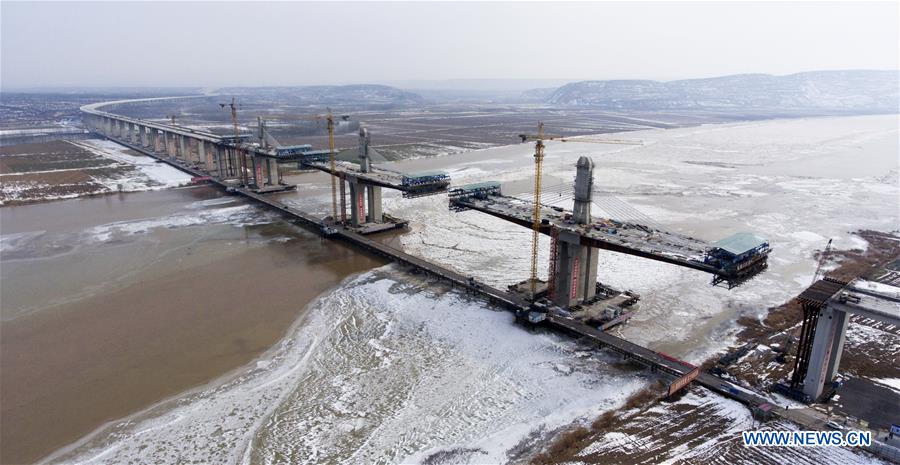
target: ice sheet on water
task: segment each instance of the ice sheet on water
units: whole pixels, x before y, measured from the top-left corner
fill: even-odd
[[[98,242],[108,241],[115,236],[127,236],[142,233],[159,228],[175,228],[214,224],[232,224],[236,226],[244,226],[269,223],[274,220],[274,216],[253,206],[244,204],[236,206],[216,208],[207,208],[199,211],[181,212],[160,217],[133,220],[110,223],[94,227],[87,231],[88,236]]]
[[[226,206],[236,201],[230,198],[221,198],[195,202],[187,205],[181,210],[161,216],[120,221],[108,223],[71,233],[48,234],[44,231],[35,231],[0,235],[0,258],[9,259],[47,257],[72,250],[86,244],[97,244],[126,238],[161,228],[168,229],[219,224],[227,224],[239,227],[266,224],[276,221],[278,217],[273,213],[245,204]],[[280,236],[269,238],[274,241],[285,241],[290,238]]]
[[[646,142],[644,146],[611,147],[576,142],[548,144],[544,173],[571,185],[576,161],[582,154],[593,157],[595,165],[594,190],[623,199],[667,229],[714,242],[737,231],[751,231],[768,239],[774,249],[768,271],[733,291],[710,287],[708,275],[631,257],[600,251],[599,281],[642,294],[641,309],[624,329],[624,334],[639,343],[672,345],[680,341],[689,341],[696,361],[730,341],[729,325],[740,315],[758,316],[807,286],[815,266],[814,254],[832,237],[836,248],[860,248],[865,243],[851,233],[858,229],[894,230],[900,227],[897,204],[900,191],[896,184],[877,182],[872,166],[883,166],[886,173],[896,171],[896,116],[764,121],[666,130],[636,131],[628,135]],[[530,272],[529,253],[531,236],[528,230],[476,212],[451,213],[446,210],[446,197],[414,199],[385,199],[385,210],[413,222],[414,231],[400,239],[409,250],[500,288],[526,278]],[[470,159],[447,157],[437,169],[466,174],[465,183],[489,180],[528,182],[533,176],[532,147],[521,145],[480,151],[476,167],[469,171]],[[542,235],[539,247],[539,277],[546,277],[550,241]],[[822,160],[837,160],[832,167],[815,176],[794,168],[815,166]],[[571,209],[571,199],[549,193],[544,201]],[[687,353],[684,348],[662,347],[679,355]],[[602,199],[593,213],[604,215]],[[726,164],[727,169],[711,164]]]
[[[613,407],[645,384],[644,374],[627,374],[610,367],[606,355],[589,351],[586,357],[572,356],[582,348],[571,340],[547,334],[533,334],[513,324],[511,314],[489,310],[485,304],[454,292],[447,293],[397,278],[391,267],[354,278],[314,303],[303,321],[292,330],[288,338],[235,377],[164,404],[101,431],[77,447],[53,459],[78,463],[168,463],[198,461],[202,463],[274,463],[285,460],[294,463],[332,463],[417,462],[438,451],[463,447],[480,449],[478,461],[504,461],[506,451],[535,429],[554,428]]]
[[[46,233],[46,231],[30,231],[32,232],[14,233],[0,235],[0,253],[6,253],[11,252],[20,248],[26,244],[40,237]]]
[[[121,183],[123,191],[135,191],[166,188],[186,185],[191,181],[191,176],[169,165],[158,162],[153,158],[142,155],[133,155],[125,152],[129,149],[110,140],[89,139],[72,143],[80,146],[100,156],[111,159],[123,164],[134,166],[138,171],[138,175],[129,177],[103,178],[95,179],[112,190],[117,190]]]

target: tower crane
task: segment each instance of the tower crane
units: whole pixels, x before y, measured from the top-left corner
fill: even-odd
[[[530,289],[533,300],[537,292],[537,266],[538,244],[541,222],[540,209],[542,173],[542,168],[545,146],[544,141],[550,140],[564,142],[582,142],[608,144],[631,145],[643,145],[642,141],[636,141],[616,139],[595,139],[591,138],[555,136],[545,135],[543,122],[539,122],[537,135],[521,134],[517,136],[524,142],[535,141],[534,204],[532,230],[532,239]]]
[[[581,136],[563,137],[565,136],[544,136],[543,140],[547,140],[563,142],[593,143],[625,145],[643,145],[643,141],[633,140],[616,139],[596,138],[589,138]],[[535,140],[535,136],[526,134],[519,134],[518,137],[522,139],[522,142],[526,142],[531,140]]]
[[[221,108],[229,108],[231,113],[234,136],[235,151],[238,159],[238,167],[240,171],[240,179],[242,187],[247,187],[248,185],[247,165],[245,155],[241,148],[238,122],[237,115],[237,110],[238,106],[234,97],[232,97],[231,103],[221,103],[219,104]]]
[[[260,116],[259,119],[262,122],[268,119],[276,119],[280,120],[289,119],[319,121],[326,121],[328,134],[329,156],[331,180],[332,214],[332,221],[337,223],[338,219],[337,194],[337,176],[335,154],[334,132],[335,128],[335,117],[329,107],[326,114],[308,115],[298,115],[284,116],[280,115],[276,118],[267,118]],[[338,116],[343,121],[348,121],[350,116],[346,114]]]
[[[812,281],[813,285],[816,282],[820,275],[822,269],[830,254],[833,238],[830,238],[827,243],[825,248],[820,255],[816,268]]]

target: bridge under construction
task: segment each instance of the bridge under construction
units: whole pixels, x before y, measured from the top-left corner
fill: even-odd
[[[553,237],[550,281],[543,283],[542,293],[497,289],[442,266],[364,236],[386,222],[381,207],[380,188],[396,189],[408,196],[432,195],[447,192],[451,181],[445,173],[402,173],[372,167],[369,155],[369,136],[365,129],[360,131],[358,164],[335,162],[333,146],[327,152],[304,149],[286,155],[275,148],[251,144],[240,136],[222,136],[173,125],[122,117],[103,110],[104,103],[82,107],[87,126],[101,135],[218,186],[274,210],[328,238],[340,240],[442,280],[511,311],[525,324],[541,325],[564,333],[574,334],[675,379],[670,388],[670,394],[693,381],[752,406],[767,404],[765,398],[708,374],[687,363],[630,342],[602,330],[609,326],[597,324],[596,314],[587,313],[587,307],[626,307],[636,301],[636,295],[623,300],[618,292],[597,283],[597,248],[619,252],[713,274],[713,283],[733,287],[765,270],[769,248],[767,242],[752,235],[741,235],[713,244],[638,224],[624,223],[606,219],[595,220],[590,212],[593,163],[585,157],[578,161],[575,189],[577,195],[572,213],[559,208],[551,208],[540,217],[540,232]],[[341,207],[329,217],[319,218],[267,195],[291,187],[282,181],[278,165],[287,161],[328,173],[341,184]],[[479,211],[528,227],[528,204],[502,194],[499,183],[484,183],[450,189],[450,208]],[[351,202],[344,199],[344,185],[349,185]],[[250,163],[235,162],[235,158],[248,157]],[[345,216],[350,205],[350,220]],[[237,166],[245,172],[233,172]]]

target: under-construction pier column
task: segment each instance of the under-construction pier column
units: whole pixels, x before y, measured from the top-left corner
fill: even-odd
[[[819,313],[808,363],[808,367],[803,385],[803,392],[816,400],[820,397],[824,389],[825,384],[831,382],[837,373],[843,348],[848,320],[848,316],[846,312],[826,306]]]
[[[176,154],[175,147],[175,135],[169,132],[165,131],[163,133],[164,137],[164,141],[166,149],[166,153],[169,158],[175,158]]]
[[[553,302],[565,308],[579,304],[594,297],[596,293],[598,258],[598,250],[581,244],[581,236],[573,232],[561,231],[551,246],[556,248],[556,262],[550,265],[555,267],[550,278],[556,280],[553,284]],[[593,183],[593,161],[587,157],[581,157],[577,164],[573,218],[576,224],[589,224],[591,220],[591,207]]]
[[[194,138],[189,138],[189,150],[191,155],[191,159],[195,166],[201,166],[205,161],[205,157],[201,153],[201,147],[204,141]]]
[[[197,140],[197,145],[198,153],[197,155],[199,162],[204,168],[208,173],[211,169],[212,163],[209,161],[206,150],[206,142],[202,140]]]
[[[363,215],[366,221],[373,223],[383,223],[382,196],[381,187],[368,185],[366,189],[368,196],[368,215]],[[360,170],[368,173],[371,169],[371,161],[369,145],[370,145],[370,138],[366,127],[361,127],[359,131],[359,158]]]
[[[279,169],[278,161],[274,159],[268,158],[266,159],[267,169],[268,183],[274,186],[281,185],[281,175]]]
[[[383,223],[382,198],[381,186],[370,186],[372,185],[366,187],[368,198],[368,210],[367,221],[373,223]]]
[[[252,175],[254,182],[258,189],[273,186],[278,186],[280,182],[277,160],[266,157],[254,156],[251,159],[252,168],[253,172]]]
[[[349,186],[350,196],[351,226],[358,226],[366,221],[365,202],[365,186],[361,184],[357,178],[352,176],[347,178]]]
[[[189,155],[187,149],[187,145],[186,136],[182,135],[178,135],[177,137],[179,149],[178,152],[178,157],[184,162],[189,162]]]
[[[210,147],[211,146],[214,162],[215,171],[214,172],[217,177],[224,179],[227,177],[225,165],[226,162],[225,151],[221,146],[215,143],[211,143]]]

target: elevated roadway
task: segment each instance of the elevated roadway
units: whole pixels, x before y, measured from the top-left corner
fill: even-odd
[[[558,207],[542,206],[540,232],[550,236],[553,230],[579,237],[580,245],[636,256],[705,272],[716,276],[716,280],[727,282],[731,287],[751,278],[767,267],[767,253],[756,255],[745,262],[732,267],[717,266],[706,261],[706,256],[714,248],[713,244],[695,238],[660,230],[653,227],[607,219],[593,219],[587,224],[579,224],[572,220],[572,213]],[[451,196],[450,202],[453,208],[475,210],[529,228],[533,226],[534,203],[506,195]]]

